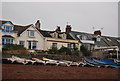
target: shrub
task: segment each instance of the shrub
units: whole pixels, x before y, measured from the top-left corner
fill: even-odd
[[[69,55],[71,55],[71,49],[63,46],[58,50],[60,52],[58,53]]]
[[[52,47],[52,48],[48,50],[48,54],[57,54],[58,53],[58,49],[56,47]]]
[[[88,49],[87,51],[87,47],[86,49],[84,45],[81,45],[80,50],[83,54],[83,56],[90,56],[91,54],[91,53]]]
[[[4,50],[2,51],[7,50],[26,50],[26,48],[20,45],[14,44],[8,44],[4,45],[2,49]]]

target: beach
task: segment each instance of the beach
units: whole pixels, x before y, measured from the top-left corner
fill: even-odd
[[[112,68],[106,68],[90,67],[81,67],[73,66],[69,67],[63,66],[59,66],[43,65],[28,65],[12,64],[2,64],[2,76],[3,80],[6,79],[107,79],[118,80],[120,75],[120,73],[119,75],[120,69]]]

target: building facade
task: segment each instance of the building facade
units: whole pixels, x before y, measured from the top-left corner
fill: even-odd
[[[76,48],[80,48],[80,42],[79,44],[78,40],[74,40],[69,34],[68,32],[62,32],[61,33],[60,27],[57,27],[57,29],[53,31],[43,30],[42,31],[40,26],[41,24],[39,20],[34,24],[36,25],[31,24],[26,26],[15,25],[10,21],[2,21],[1,19],[0,23],[1,22],[0,26],[2,30],[2,44],[3,46],[7,44],[16,44],[21,45],[28,49],[30,51],[41,50],[45,51],[53,47],[57,47],[59,50],[62,46],[72,48],[78,47]],[[68,24],[66,27],[66,31],[67,31]]]
[[[103,51],[107,51],[116,49],[120,49],[120,39],[115,37],[103,36],[101,35],[101,31],[100,30],[96,30],[96,32],[95,30],[93,34],[82,32],[75,31],[71,31],[70,34],[75,40],[77,40],[89,50],[92,51],[98,50]]]

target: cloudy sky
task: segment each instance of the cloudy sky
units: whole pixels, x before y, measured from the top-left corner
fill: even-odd
[[[5,20],[11,20],[13,23],[21,25],[35,24],[35,22],[39,19],[41,22],[41,29],[54,30],[55,30],[57,25],[61,26],[62,31],[65,31],[65,27],[68,21],[70,25],[71,23],[72,29],[72,30],[77,31],[92,33],[93,33],[93,26],[95,29],[99,29],[103,28],[102,33],[103,35],[112,36],[118,36],[118,7],[117,2],[3,2],[2,5],[2,19]]]

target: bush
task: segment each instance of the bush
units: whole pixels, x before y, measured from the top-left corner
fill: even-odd
[[[90,56],[91,54],[91,53],[88,49],[87,51],[87,47],[86,49],[84,45],[81,45],[80,50],[83,54],[83,56]]]
[[[59,53],[69,55],[71,55],[71,49],[63,46],[59,49]]]
[[[4,45],[2,49],[4,50],[2,51],[7,50],[26,50],[26,48],[20,45],[14,44],[8,44]]]
[[[68,55],[74,55],[78,56],[80,51],[79,52],[78,48],[71,49],[71,48],[66,47],[62,46],[59,50],[57,48],[53,47],[52,48],[48,50],[48,54],[55,54]]]
[[[58,53],[58,49],[56,47],[52,47],[52,48],[48,50],[48,54],[57,54]]]

